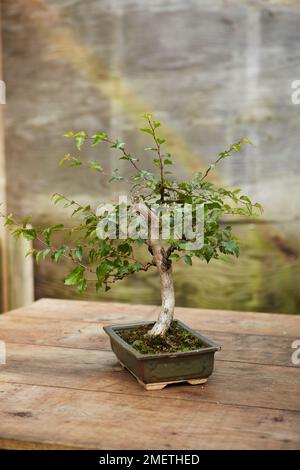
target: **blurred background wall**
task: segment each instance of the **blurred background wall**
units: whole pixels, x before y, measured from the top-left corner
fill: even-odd
[[[300,107],[291,102],[291,82],[300,78],[300,0],[137,0],[2,0],[2,62],[7,91],[7,103],[4,108],[5,155],[8,211],[20,218],[31,213],[33,223],[43,224],[66,220],[66,213],[50,204],[50,196],[55,190],[81,201],[109,200],[116,196],[117,186],[107,184],[99,175],[59,168],[58,161],[72,147],[61,135],[70,130],[103,130],[127,143],[133,152],[141,152],[148,139],[136,130],[141,126],[141,113],[152,112],[163,123],[162,132],[166,137],[177,164],[178,177],[188,177],[214,160],[217,153],[241,137],[249,137],[255,144],[220,166],[215,177],[224,184],[242,189],[266,207],[259,223],[235,224],[235,231],[242,239],[243,247],[240,259],[226,262],[197,263],[193,271],[182,265],[175,272],[177,304],[183,306],[275,312],[298,313],[300,305],[299,177]],[[29,300],[33,289],[35,298],[46,297],[78,298],[79,294],[62,284],[67,266],[44,263],[31,269],[13,247],[10,251],[10,266],[18,280],[11,279],[10,305],[15,306]],[[84,298],[114,300],[137,303],[160,303],[158,281],[154,272],[133,277],[106,294],[85,293]],[[98,148],[93,155],[101,159],[107,169],[114,169],[117,161],[109,151]],[[34,283],[27,282],[34,275]]]

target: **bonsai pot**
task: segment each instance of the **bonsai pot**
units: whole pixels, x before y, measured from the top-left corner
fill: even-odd
[[[145,354],[141,353],[121,338],[118,332],[124,330],[135,328],[144,325],[152,326],[155,322],[144,322],[122,325],[106,326],[102,329],[109,335],[112,349],[122,366],[128,370],[146,390],[161,390],[168,384],[182,382],[186,381],[193,385],[205,383],[213,371],[215,352],[221,349],[217,344],[191,329],[179,320],[175,320],[179,326],[194,336],[202,341],[203,347],[195,350],[181,352],[167,353]]]

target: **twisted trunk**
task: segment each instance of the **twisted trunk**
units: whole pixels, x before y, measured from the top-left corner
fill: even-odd
[[[170,260],[166,260],[164,256],[164,252],[160,243],[158,240],[151,240],[151,247],[154,259],[160,278],[161,292],[162,304],[160,313],[156,322],[152,329],[148,333],[149,336],[163,336],[167,331],[170,326],[173,319],[174,313],[175,301],[173,280],[172,273],[172,264]]]

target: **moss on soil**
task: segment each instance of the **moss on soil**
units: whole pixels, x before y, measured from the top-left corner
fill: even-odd
[[[200,349],[206,345],[198,338],[180,326],[174,321],[164,337],[154,337],[154,338],[146,336],[146,334],[152,325],[146,325],[124,330],[122,329],[115,331],[121,338],[138,351],[143,354],[155,354],[164,353],[185,352]]]

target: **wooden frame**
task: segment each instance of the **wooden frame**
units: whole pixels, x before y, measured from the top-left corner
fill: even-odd
[[[9,306],[8,293],[8,263],[7,240],[7,235],[2,223],[0,225],[0,312],[4,312],[8,310]],[[5,162],[4,141],[3,118],[3,104],[0,104],[0,200],[2,212],[6,213],[6,173]],[[0,9],[0,80],[2,77],[2,53],[1,14],[1,7]]]

